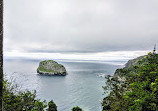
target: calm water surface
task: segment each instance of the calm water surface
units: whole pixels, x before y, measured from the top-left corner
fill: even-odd
[[[62,64],[66,67],[68,74],[67,76],[41,76],[36,73],[36,70],[38,66],[39,62],[40,61],[30,60],[5,60],[4,63],[4,70],[6,77],[10,80],[14,80],[14,82],[18,84],[21,88],[21,90],[25,90],[27,89],[32,91],[33,90],[37,90],[37,96],[43,100],[46,99],[44,100],[50,101],[52,98],[58,107],[58,111],[71,111],[71,110],[74,106],[78,106],[84,109],[84,111],[101,111],[101,100],[105,97],[104,92],[102,88],[105,84],[105,80],[104,77],[101,77],[97,76],[98,74],[102,75],[103,74],[107,75],[108,74],[113,75],[114,71],[118,68],[123,67],[120,65],[111,65],[106,63],[88,62],[72,62],[56,61]]]

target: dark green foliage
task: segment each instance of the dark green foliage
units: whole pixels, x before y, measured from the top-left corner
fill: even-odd
[[[9,82],[5,80],[3,84],[4,84],[3,87],[3,110],[6,111],[45,111],[43,110],[47,107],[45,99],[44,101],[40,101],[42,100],[36,98],[36,91],[33,92],[33,93],[29,91],[21,92],[23,91],[18,91],[18,87],[15,85],[13,85]],[[49,102],[48,106],[52,106],[51,103],[53,102],[53,106],[55,106],[57,108],[53,101],[50,102]],[[51,111],[58,111],[56,110],[48,110]]]
[[[57,111],[57,107],[55,103],[54,103],[52,99],[48,104],[48,107],[47,111]]]
[[[11,83],[6,80],[4,81],[3,90],[3,110],[6,111],[44,111],[44,110],[47,106],[47,104],[45,100],[44,101],[40,101],[42,100],[36,98],[36,91],[33,92],[33,93],[29,91],[21,92],[23,91],[18,91],[18,89],[17,85],[12,85],[12,83]],[[57,111],[57,107],[55,103],[54,103],[52,99],[48,104],[48,109],[46,110],[51,111]]]
[[[102,103],[103,109],[103,111],[158,111],[158,54],[154,53],[150,53],[142,59],[138,61],[127,69],[124,68],[117,71],[122,72],[116,77],[107,77],[107,83],[106,81],[107,86],[104,87],[105,91],[110,90],[109,95],[106,97],[104,99]],[[120,82],[119,79],[121,77],[125,78],[125,80]]]
[[[82,111],[82,109],[81,108],[77,106],[78,107],[73,107],[72,111]]]

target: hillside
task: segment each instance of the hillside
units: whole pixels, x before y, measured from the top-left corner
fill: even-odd
[[[128,61],[124,68],[116,70],[114,77],[107,77],[107,81],[106,84],[107,84],[104,88],[104,90],[110,94],[106,97],[105,97],[102,103],[103,107],[103,111],[158,111],[158,55],[154,52],[152,53],[148,53],[148,55],[142,56],[132,60]],[[123,78],[121,82],[120,78]],[[111,90],[110,92],[108,91]]]

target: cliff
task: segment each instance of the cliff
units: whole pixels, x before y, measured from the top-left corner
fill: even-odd
[[[146,59],[145,61],[145,57],[148,55],[143,55],[145,56],[141,56],[130,60],[126,63],[124,68],[118,69],[115,71],[114,76],[115,77],[121,76],[119,77],[123,76],[127,76],[125,75],[128,74],[128,72],[130,72],[134,70],[135,68],[136,67],[144,63],[145,63]],[[140,61],[142,61],[143,59],[143,62],[140,63]]]
[[[50,60],[44,60],[46,61],[42,61],[39,63],[39,67],[37,69],[37,73],[41,74],[42,75],[58,75],[63,76],[67,75],[67,72],[64,66],[60,64],[59,65],[56,61]]]
[[[126,63],[124,68],[126,68],[126,69],[130,67],[135,64],[136,64],[136,62],[144,58],[145,56],[146,55],[138,57],[134,59],[129,60],[127,63]]]

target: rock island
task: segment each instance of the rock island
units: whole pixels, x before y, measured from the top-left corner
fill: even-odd
[[[44,60],[46,61],[42,61],[39,63],[39,67],[37,69],[37,73],[38,73],[42,75],[50,75],[51,76],[56,75],[63,76],[67,75],[67,72],[64,66],[60,64],[59,65],[56,61],[50,60]]]

